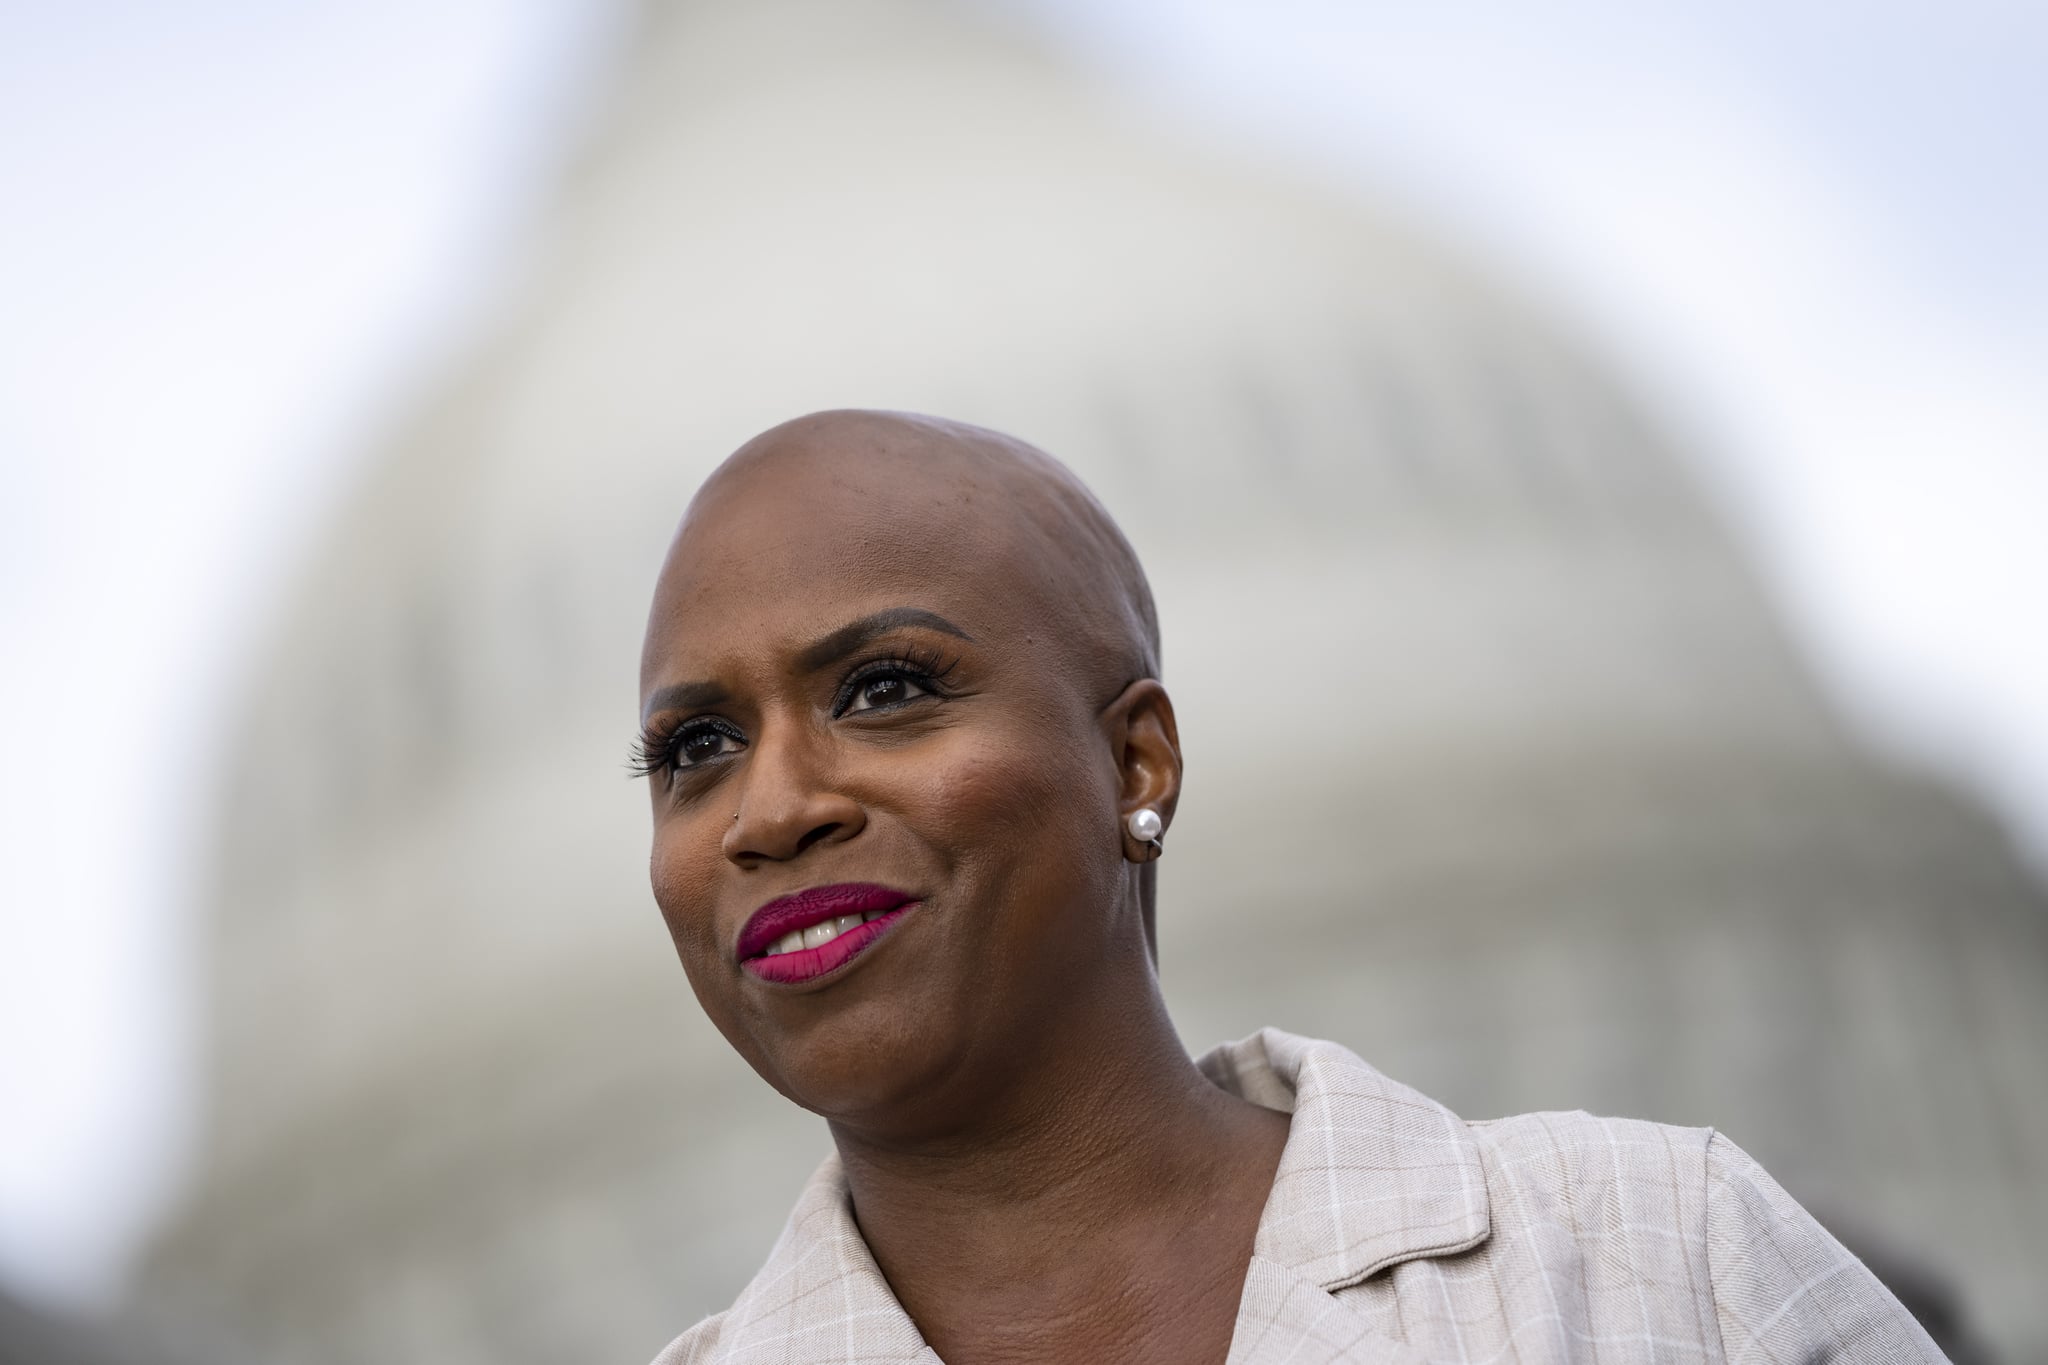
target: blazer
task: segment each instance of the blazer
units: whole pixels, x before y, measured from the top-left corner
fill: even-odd
[[[1255,1237],[1228,1357],[1230,1365],[1310,1365],[1336,1361],[1529,1365],[1581,1361],[1782,1365],[1808,1361],[1939,1362],[1945,1357],[1895,1298],[1740,1149],[1716,1132],[1567,1112],[1469,1123],[1336,1045],[1268,1029],[1205,1055],[1197,1064],[1220,1087],[1292,1116],[1291,1129]],[[892,1294],[854,1223],[847,1185],[835,1156],[814,1174],[762,1269],[729,1309],[692,1327],[659,1355],[655,1365],[940,1361]]]

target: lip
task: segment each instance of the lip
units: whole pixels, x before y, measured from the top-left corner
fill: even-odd
[[[917,903],[910,894],[876,884],[837,884],[807,889],[770,901],[751,915],[741,930],[734,954],[740,965],[756,977],[775,982],[804,981],[837,969],[870,946],[903,919],[903,912]],[[878,913],[878,917],[850,929],[822,945],[767,957],[766,949],[785,935],[845,915]]]

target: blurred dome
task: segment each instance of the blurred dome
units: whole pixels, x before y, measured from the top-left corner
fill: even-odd
[[[672,523],[707,468],[752,433],[798,412],[841,405],[924,409],[1013,431],[1069,461],[1125,525],[1153,574],[1189,759],[1188,792],[1162,868],[1162,975],[1192,1048],[1269,1023],[1338,1039],[1468,1115],[1576,1106],[1724,1127],[1800,1193],[1971,1286],[1970,1306],[2018,1353],[2048,1353],[2031,1224],[2048,1213],[2038,1137],[2048,1116],[2048,918],[1996,832],[1972,807],[1872,766],[1839,732],[1710,510],[1610,378],[1530,309],[1410,232],[1327,194],[1220,162],[1102,102],[1019,38],[934,0],[789,0],[725,6],[670,0],[647,13],[606,120],[566,184],[505,322],[393,444],[312,562],[252,689],[221,826],[211,939],[212,1129],[191,1197],[153,1255],[142,1293],[158,1310],[215,1319],[271,1362],[640,1359],[745,1283],[827,1139],[733,1057],[691,1001],[645,887],[646,796],[623,776],[644,604]]]

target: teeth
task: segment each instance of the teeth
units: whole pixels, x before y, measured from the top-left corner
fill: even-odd
[[[884,910],[843,915],[820,923],[803,930],[791,931],[775,941],[764,950],[764,956],[774,956],[819,946],[864,923],[872,921],[892,912]]]

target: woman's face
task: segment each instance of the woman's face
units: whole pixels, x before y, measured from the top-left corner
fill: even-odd
[[[661,574],[643,659],[643,747],[653,800],[652,888],[698,1000],[732,1045],[783,1094],[835,1120],[940,1129],[1053,1040],[1065,1001],[1143,948],[1132,867],[1124,861],[1117,745],[1105,725],[1101,662],[1078,659],[1061,624],[1061,574],[977,471],[917,460],[830,461],[791,456],[727,469],[699,496]],[[845,942],[781,953],[828,910]]]

